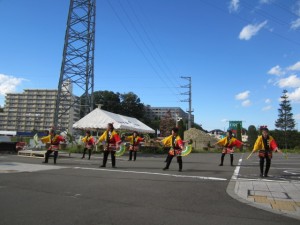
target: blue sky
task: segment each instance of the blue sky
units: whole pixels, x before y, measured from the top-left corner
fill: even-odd
[[[228,125],[228,120],[242,120],[245,128],[251,125],[267,125],[272,129],[278,114],[279,98],[284,88],[289,91],[295,118],[300,123],[300,0],[148,0],[97,0],[95,68],[95,90],[109,90],[122,93],[132,91],[138,95],[143,103],[155,106],[179,106],[185,110],[189,107],[186,102],[179,102],[187,97],[179,94],[187,90],[178,87],[186,84],[186,80],[180,79],[180,76],[192,76],[192,101],[196,122],[203,125],[203,128],[210,130],[215,128],[226,129]],[[3,105],[5,92],[20,92],[27,88],[42,88],[53,89],[57,88],[62,57],[62,53],[69,1],[65,0],[0,0],[0,105]]]

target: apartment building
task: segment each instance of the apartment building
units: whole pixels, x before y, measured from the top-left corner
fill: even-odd
[[[14,131],[23,132],[29,132],[34,130],[41,131],[47,130],[53,125],[55,109],[57,94],[58,90],[38,89],[25,89],[23,93],[9,93],[6,95],[4,109],[2,113],[0,113],[0,130]],[[80,112],[79,106],[75,106],[65,113],[59,121],[61,129],[67,129],[72,130],[72,126],[75,122],[79,120]],[[67,99],[69,102],[65,101],[61,104],[70,104],[72,100],[75,96],[71,96]]]

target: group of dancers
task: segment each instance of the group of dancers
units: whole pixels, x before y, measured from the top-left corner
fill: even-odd
[[[100,142],[103,143],[104,149],[104,153],[102,165],[99,167],[106,167],[106,165],[109,154],[111,155],[112,168],[116,168],[116,161],[115,154],[122,140],[118,133],[116,132],[112,123],[109,123],[105,132],[96,141],[91,135],[91,131],[86,131],[86,136],[82,140],[85,146],[83,151],[82,160],[85,156],[87,151],[89,156],[88,159],[90,160],[93,148]],[[262,135],[258,136],[251,154],[259,150],[260,168],[260,177],[268,177],[268,173],[271,165],[272,152],[281,152],[278,147],[273,137],[269,135],[269,130],[266,128],[262,128]],[[179,172],[182,172],[183,164],[181,152],[184,150],[184,145],[186,141],[182,140],[178,133],[178,128],[174,127],[171,131],[171,135],[161,140],[156,140],[166,147],[170,148],[166,161],[166,165],[162,170],[168,170],[173,158],[176,156],[179,167]],[[228,130],[225,137],[214,144],[222,147],[221,162],[218,166],[223,166],[225,155],[230,153],[230,163],[233,167],[234,156],[233,158],[234,149],[242,147],[243,142],[235,138],[231,130]],[[54,165],[57,161],[58,151],[60,142],[66,142],[65,137],[56,134],[54,130],[50,130],[50,135],[42,139],[43,142],[49,142],[50,146],[46,153],[44,163],[48,163],[49,156],[54,152]],[[136,131],[130,136],[126,136],[124,140],[129,142],[129,161],[131,161],[133,155],[133,160],[135,161],[137,157],[137,152],[139,149],[140,143],[144,141],[144,138],[140,137]],[[266,166],[264,169],[264,163],[266,160]]]

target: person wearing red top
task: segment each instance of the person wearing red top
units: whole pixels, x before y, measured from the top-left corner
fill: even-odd
[[[253,148],[253,151],[251,152],[259,151],[260,165],[260,177],[268,177],[268,173],[271,165],[272,153],[273,152],[281,152],[278,148],[278,147],[273,137],[269,135],[269,131],[268,128],[264,127],[263,129],[262,127],[262,135],[258,137]],[[266,160],[266,164],[265,173],[264,170],[264,163]]]
[[[109,153],[111,153],[112,166],[113,168],[117,167],[114,165],[116,164],[115,155],[116,150],[121,141],[121,140],[118,134],[115,132],[114,127],[112,123],[109,123],[107,127],[107,129],[100,137],[97,143],[100,142],[102,142],[104,146],[104,150],[103,163],[100,167],[106,167],[106,163],[108,158]]]
[[[231,130],[228,130],[225,137],[217,142],[216,145],[219,145],[223,147],[221,158],[221,162],[219,165],[219,166],[223,166],[224,158],[226,154],[230,154],[230,156],[231,166],[233,166],[233,162],[234,158],[233,155],[234,151],[234,147],[240,148],[243,144],[242,142],[237,139],[233,137],[232,132]]]
[[[82,159],[85,158],[86,151],[88,150],[89,156],[88,160],[89,159],[90,160],[91,155],[95,142],[94,138],[93,137],[92,135],[91,137],[91,133],[88,129],[88,131],[86,131],[86,136],[81,140],[84,142],[85,146],[83,154]]]
[[[184,145],[184,143],[178,134],[178,128],[176,127],[175,126],[172,130],[172,134],[161,141],[164,146],[166,147],[170,147],[169,153],[168,154],[166,166],[162,169],[164,170],[168,170],[172,160],[175,155],[177,157],[177,161],[179,165],[179,172],[182,172],[182,158],[181,153],[183,149]]]
[[[144,138],[140,138],[142,137],[138,136],[138,132],[135,131],[131,136],[127,136],[125,139],[125,140],[130,142],[129,151],[129,161],[133,160],[132,159],[132,152],[134,155],[134,161],[136,161],[137,151],[139,150],[139,146],[140,142],[144,141]]]
[[[45,161],[42,163],[48,163],[49,156],[54,152],[54,163],[55,165],[57,160],[59,147],[60,142],[65,142],[65,140],[62,136],[55,134],[55,132],[54,130],[50,130],[50,146],[47,151],[45,155]]]

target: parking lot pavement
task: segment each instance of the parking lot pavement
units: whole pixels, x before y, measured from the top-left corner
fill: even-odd
[[[80,155],[72,154],[72,158],[60,157],[56,166],[50,158],[48,165],[41,164],[44,159],[20,157],[13,155],[0,155],[0,166],[10,166],[10,168],[0,167],[11,172],[0,173],[0,199],[1,225],[29,224],[33,225],[38,224],[74,225],[110,224],[133,225],[137,224],[152,225],[167,225],[204,224],[217,225],[221,224],[266,225],[280,224],[299,225],[298,220],[255,208],[230,197],[226,191],[236,168],[229,165],[229,158],[227,157],[223,167],[219,167],[220,154],[211,154],[192,154],[184,158],[183,172],[178,172],[178,165],[174,159],[169,170],[163,171],[165,156],[149,155],[138,155],[137,161],[128,161],[126,156],[117,159],[117,168],[113,169],[109,163],[106,168],[99,168],[101,161],[101,155],[93,155],[91,160],[80,159]],[[241,155],[236,154],[235,159],[235,165]]]
[[[257,156],[253,156],[250,160],[246,160],[247,155],[243,155],[240,160],[235,172],[229,185],[228,193],[239,200],[253,206],[272,212],[295,218],[300,220],[300,158],[300,154],[290,154],[288,159],[284,158],[279,154],[274,156],[268,178],[259,178],[259,164]]]

